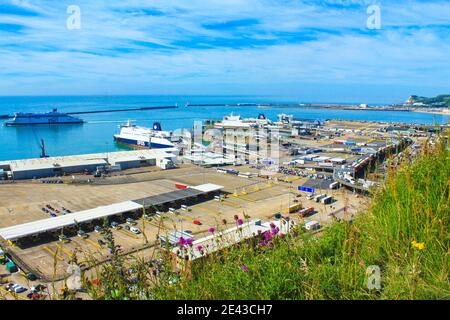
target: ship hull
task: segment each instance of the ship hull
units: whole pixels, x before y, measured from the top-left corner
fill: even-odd
[[[169,145],[152,142],[143,141],[139,141],[134,139],[130,139],[116,136],[114,138],[116,142],[129,146],[133,148],[142,149],[153,149],[172,148],[173,146],[174,145]]]
[[[21,122],[23,123],[15,122],[5,122],[5,126],[20,126],[39,125],[58,125],[77,124],[82,124],[85,122],[83,121],[74,121],[72,122]]]

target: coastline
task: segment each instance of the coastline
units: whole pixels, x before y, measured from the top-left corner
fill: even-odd
[[[450,116],[450,109],[448,108],[446,108],[442,110],[444,111],[429,110],[423,109],[411,109],[411,111],[421,113],[433,114],[440,115],[445,115]]]

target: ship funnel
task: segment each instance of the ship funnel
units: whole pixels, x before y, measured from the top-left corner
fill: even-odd
[[[161,124],[159,122],[155,122],[153,125],[153,130],[158,131],[162,131]]]

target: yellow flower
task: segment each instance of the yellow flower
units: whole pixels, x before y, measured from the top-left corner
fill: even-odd
[[[412,244],[413,248],[415,248],[419,250],[424,250],[425,248],[425,244],[422,242],[419,243],[414,240],[413,242],[412,240]]]

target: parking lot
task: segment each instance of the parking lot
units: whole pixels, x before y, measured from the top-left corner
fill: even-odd
[[[175,204],[173,210],[166,206],[156,214],[153,209],[144,216],[140,212],[118,216],[109,219],[109,224],[115,221],[118,225],[111,229],[115,241],[121,248],[123,253],[150,254],[153,246],[158,243],[158,236],[166,234],[172,230],[186,230],[199,237],[205,235],[210,227],[225,229],[235,225],[234,215],[249,219],[272,219],[277,212],[286,215],[288,206],[300,201],[303,207],[315,207],[315,212],[304,220],[317,220],[324,224],[331,221],[333,212],[338,217],[344,218],[344,211],[349,215],[357,209],[359,199],[354,194],[346,194],[349,199],[348,210],[344,210],[344,191],[332,190],[326,191],[337,200],[328,206],[306,199],[307,194],[297,191],[297,187],[307,182],[309,178],[281,174],[277,174],[277,179],[245,178],[234,175],[217,173],[215,169],[197,169],[190,172],[183,171],[176,179],[177,173],[175,169],[165,172],[147,173],[147,178],[153,174],[157,175],[157,179],[142,182],[107,185],[52,185],[29,183],[4,186],[0,191],[0,228],[32,221],[50,218],[49,214],[41,209],[46,208],[57,215],[67,214],[97,207],[117,202],[147,197],[176,190],[175,184],[197,185],[211,183],[224,186],[221,199],[192,199]],[[94,231],[96,223],[80,226],[87,233],[80,237],[75,230],[63,230],[68,239],[59,240],[60,231],[45,237],[37,237],[35,241],[24,246],[2,243],[28,270],[44,276],[44,280],[63,279],[67,274],[67,269],[75,255],[78,262],[87,267],[89,261],[101,262],[107,260],[110,254],[102,233]],[[28,288],[32,285],[21,276],[12,275],[11,278]],[[136,234],[127,229],[127,225],[139,229],[140,233]],[[291,215],[292,219],[301,219],[296,215]],[[182,204],[188,206],[184,210],[180,208]]]

